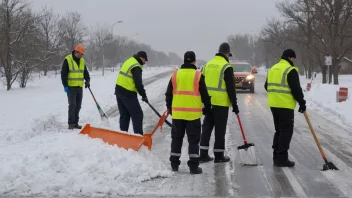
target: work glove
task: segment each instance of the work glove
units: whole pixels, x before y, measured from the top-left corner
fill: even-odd
[[[235,104],[233,104],[233,108],[232,112],[234,112],[236,114],[240,113],[239,112],[238,106],[237,103]]]
[[[172,116],[172,111],[170,107],[168,110],[167,108],[168,114]]]
[[[146,102],[147,103],[148,103],[148,99],[146,95],[142,97],[142,101]]]
[[[210,113],[211,111],[211,106],[209,107],[207,107],[203,105],[202,110],[203,115],[206,115]]]
[[[300,104],[300,106],[298,112],[303,113],[306,111],[306,105],[304,104]]]
[[[90,82],[89,81],[85,81],[85,88],[90,88]]]
[[[64,90],[67,94],[69,91],[69,87],[64,87]]]

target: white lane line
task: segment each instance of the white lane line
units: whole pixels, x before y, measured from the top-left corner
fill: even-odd
[[[293,188],[293,189],[298,197],[307,197],[307,196],[304,191],[302,187],[296,179],[292,172],[289,168],[284,167],[283,169],[282,167],[282,169],[286,175],[290,183]]]

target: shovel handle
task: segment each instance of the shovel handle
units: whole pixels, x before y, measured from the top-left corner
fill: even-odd
[[[238,114],[236,114],[238,120],[242,135],[244,140],[244,144],[247,144],[247,142],[244,132],[242,124],[240,118]]]
[[[306,112],[304,112],[304,115],[309,127],[312,134],[314,138],[320,152],[324,160],[326,161],[326,158],[325,153],[324,153],[319,141],[315,133],[311,123],[308,116]]]
[[[96,104],[96,105],[100,107],[96,100],[94,95],[91,90],[89,86],[88,88],[89,90]]]
[[[158,116],[160,119],[162,117],[156,110],[149,102],[146,102],[150,107]],[[172,127],[172,125],[169,121],[165,120],[165,122],[168,126]]]

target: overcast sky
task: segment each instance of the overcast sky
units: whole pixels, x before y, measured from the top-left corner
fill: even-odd
[[[124,22],[114,26],[114,33],[130,37],[139,42],[150,44],[154,49],[167,52],[172,51],[178,53],[182,58],[185,51],[190,50],[194,51],[199,59],[209,60],[216,52],[221,42],[226,41],[229,34],[259,32],[269,18],[274,17],[280,17],[274,5],[279,0],[31,0],[32,4],[35,9],[39,9],[41,5],[45,4],[53,8],[55,12],[62,14],[68,11],[76,11],[82,14],[85,23],[88,27],[94,26],[98,23],[111,25],[120,19]]]

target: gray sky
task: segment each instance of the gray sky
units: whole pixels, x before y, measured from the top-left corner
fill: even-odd
[[[221,42],[226,41],[228,35],[238,33],[244,33],[259,32],[269,18],[274,17],[280,17],[275,8],[275,3],[279,0],[98,0],[31,0],[33,7],[38,10],[45,3],[48,7],[52,7],[56,13],[62,14],[68,11],[76,11],[81,13],[84,19],[84,23],[89,27],[94,26],[98,23],[111,25],[120,19],[124,22],[114,26],[114,33],[130,37],[139,42],[150,44],[154,49],[167,52],[172,51],[178,53],[182,58],[185,51],[190,50],[194,51],[199,59],[209,60],[216,52]]]

